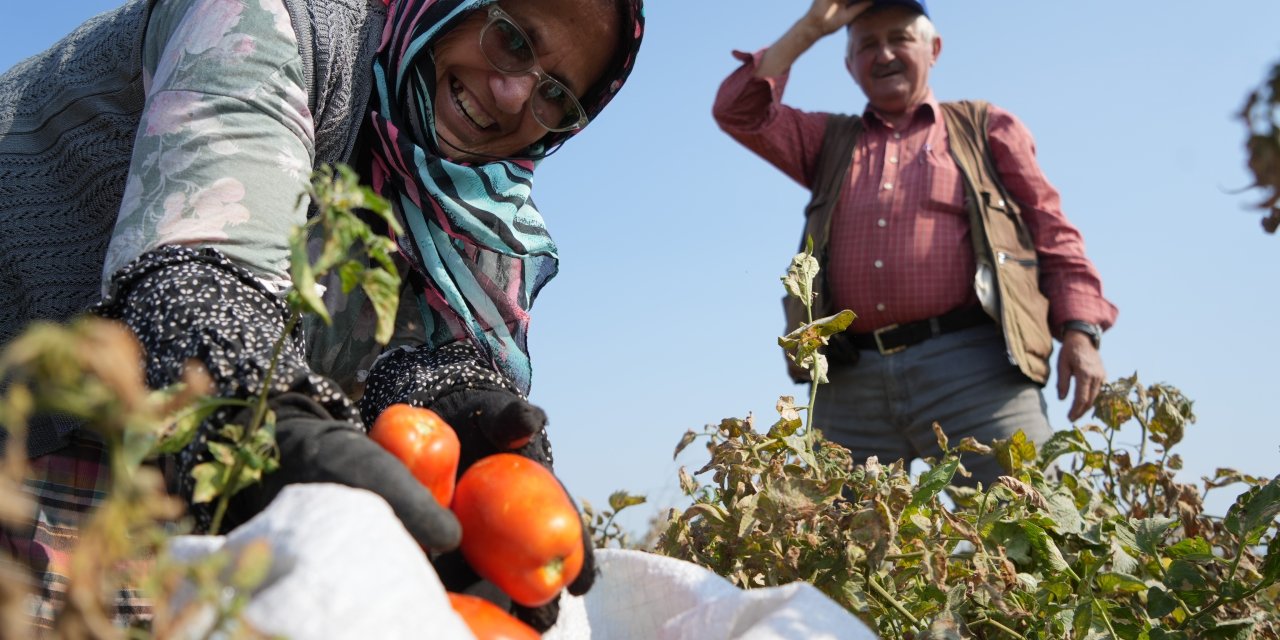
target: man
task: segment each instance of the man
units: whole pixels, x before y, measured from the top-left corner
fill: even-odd
[[[1048,381],[1052,336],[1062,341],[1057,363],[1057,392],[1062,400],[1075,384],[1068,418],[1074,422],[1092,405],[1105,376],[1098,350],[1102,331],[1112,326],[1118,311],[1102,295],[1099,274],[1085,256],[1080,232],[1063,217],[1058,194],[1036,164],[1031,134],[1010,113],[986,103],[939,104],[929,86],[929,74],[943,47],[922,0],[814,0],[811,9],[770,47],[753,55],[734,52],[743,63],[721,86],[713,112],[722,130],[815,193],[808,226],[824,269],[826,309],[851,309],[859,316],[831,351],[830,384],[820,388],[814,409],[816,423],[830,439],[851,449],[858,460],[873,455],[888,461],[940,454],[931,424],[938,422],[953,442],[968,435],[986,443],[1022,430],[1032,441],[1043,442],[1051,433],[1041,388]],[[798,110],[780,102],[792,63],[821,38],[847,28],[846,67],[868,100],[860,119]],[[1003,471],[991,456],[964,459],[973,481],[989,485]],[[833,173],[834,162],[851,163],[849,170]],[[835,187],[825,194],[823,176]]]

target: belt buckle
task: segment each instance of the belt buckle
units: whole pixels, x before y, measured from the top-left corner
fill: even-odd
[[[883,327],[873,331],[872,334],[878,350],[881,355],[891,355],[905,350],[906,345],[900,345],[887,349],[885,347],[882,340],[882,334],[898,328],[899,324],[895,324]]]

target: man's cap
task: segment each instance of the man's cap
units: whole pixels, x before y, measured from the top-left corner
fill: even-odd
[[[928,17],[927,6],[925,0],[873,0],[873,7],[893,6],[894,5],[906,7],[915,11]]]

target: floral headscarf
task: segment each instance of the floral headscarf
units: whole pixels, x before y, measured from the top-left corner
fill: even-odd
[[[371,116],[373,131],[373,187],[391,202],[405,224],[405,235],[397,240],[413,265],[429,346],[437,347],[463,339],[473,340],[526,395],[532,374],[527,346],[529,310],[539,290],[555,275],[558,267],[557,250],[530,196],[535,165],[580,130],[548,134],[516,158],[479,163],[453,162],[440,153],[434,132],[433,106],[435,71],[429,52],[435,40],[472,12],[495,0],[394,0],[374,68],[376,88]],[[590,118],[598,114],[618,92],[634,65],[643,32],[642,0],[617,0],[623,19],[618,49],[601,79],[586,92],[581,101]]]

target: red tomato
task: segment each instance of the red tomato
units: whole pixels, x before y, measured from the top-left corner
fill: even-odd
[[[467,561],[478,574],[498,586],[517,603],[531,607],[547,603],[576,578],[583,565],[583,543],[581,521],[573,504],[553,474],[537,462],[515,454],[501,453],[483,458],[466,470],[458,482],[453,508],[463,529],[461,550]]]
[[[394,404],[383,411],[376,420],[370,433],[371,438],[405,464],[411,472],[431,493],[441,505],[448,507],[453,498],[460,452],[460,444],[455,431],[433,411],[404,404]]]
[[[539,640],[542,636],[530,627],[491,602],[482,598],[464,594],[448,593],[450,604],[463,620],[478,640]]]

